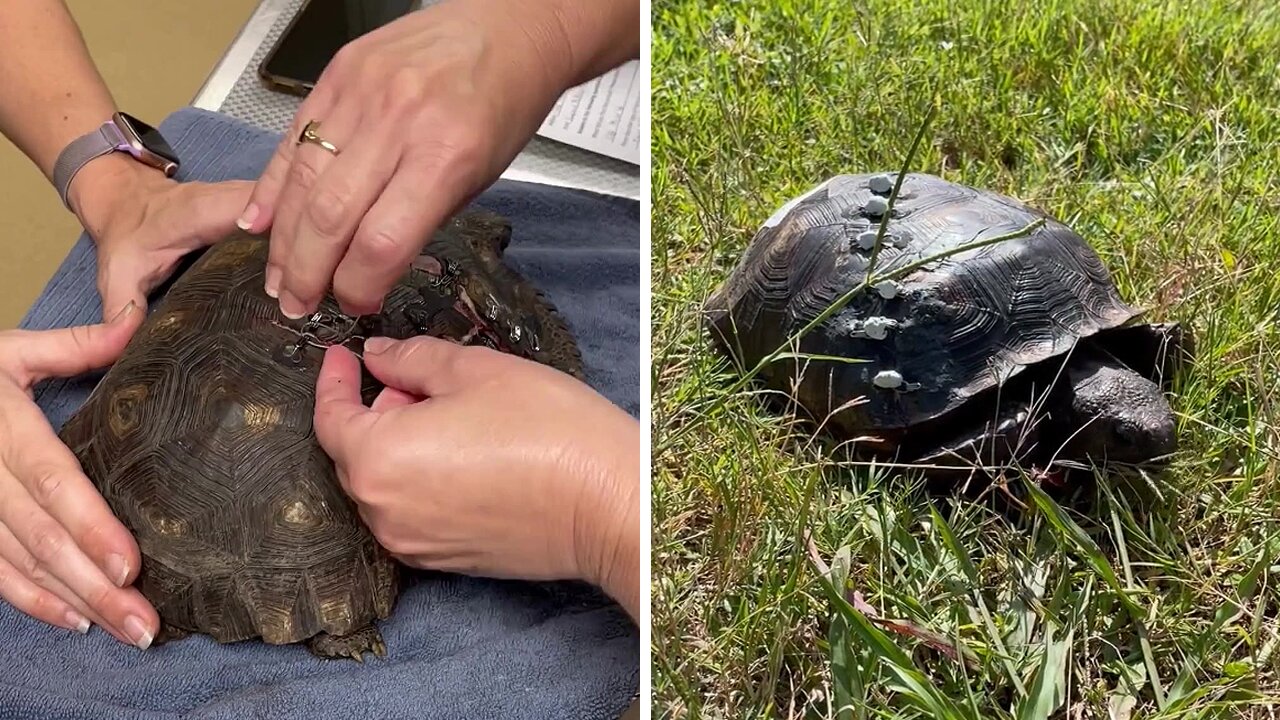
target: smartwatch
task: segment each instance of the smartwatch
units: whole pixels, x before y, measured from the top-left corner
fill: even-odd
[[[178,157],[161,135],[158,130],[123,112],[115,112],[110,119],[97,129],[69,143],[56,160],[53,172],[53,183],[64,205],[68,206],[67,192],[72,179],[79,170],[92,160],[111,152],[125,152],[140,162],[162,171],[168,177],[173,177],[179,166]]]

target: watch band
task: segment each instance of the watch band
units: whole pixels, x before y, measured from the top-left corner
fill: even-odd
[[[53,171],[53,183],[64,205],[69,208],[67,195],[70,183],[77,172],[93,159],[114,151],[123,149],[126,141],[112,122],[107,122],[94,131],[86,134],[68,144],[57,158]]]

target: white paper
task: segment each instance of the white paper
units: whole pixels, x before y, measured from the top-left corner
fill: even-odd
[[[567,91],[561,96],[544,121],[538,132],[541,136],[636,165],[640,165],[640,107],[641,93],[645,91],[638,61],[633,60],[607,73]]]

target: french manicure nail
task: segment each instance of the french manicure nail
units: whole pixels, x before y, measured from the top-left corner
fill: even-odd
[[[392,344],[392,340],[385,337],[372,337],[365,340],[363,346],[364,352],[369,353],[376,354],[386,351]]]
[[[301,302],[291,293],[286,290],[282,290],[279,295],[279,302],[281,311],[288,319],[301,319],[306,313]]]
[[[131,641],[140,649],[145,650],[151,645],[153,638],[152,632],[148,631],[145,625],[141,619],[135,616],[129,616],[124,623],[124,631]]]
[[[113,553],[106,558],[106,572],[110,580],[118,587],[124,587],[129,572],[129,568],[125,559],[121,554]]]
[[[66,621],[74,627],[72,628],[81,634],[87,634],[90,627],[90,622],[85,616],[74,610],[68,610],[65,616]]]
[[[253,223],[257,218],[260,212],[259,207],[255,204],[251,203],[246,207],[236,224],[241,229],[245,231],[249,231]]]
[[[127,305],[116,313],[109,322],[114,323],[127,317],[136,307],[136,301],[130,301]]]
[[[282,272],[276,266],[267,266],[265,273],[265,285],[264,289],[267,295],[273,298],[278,298]]]

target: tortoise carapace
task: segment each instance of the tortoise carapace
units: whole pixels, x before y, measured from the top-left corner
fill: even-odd
[[[223,643],[258,638],[273,644],[305,642],[317,656],[361,658],[365,651],[386,652],[375,621],[388,617],[397,596],[399,568],[370,533],[337,480],[333,464],[316,441],[312,426],[315,386],[325,346],[341,342],[359,353],[362,338],[379,335],[397,338],[430,335],[519,355],[582,378],[582,359],[569,329],[540,292],[501,261],[512,231],[504,217],[470,209],[443,225],[387,296],[380,313],[356,318],[344,316],[329,295],[315,314],[296,321],[285,318],[263,288],[268,241],[241,233],[213,245],[173,284],[80,409],[60,432],[116,515],[136,537],[143,559],[137,586],[159,612],[163,624],[157,643],[197,631]],[[370,403],[382,387],[364,371],[361,394]]]
[[[740,261],[704,305],[706,324],[715,348],[751,369],[843,295],[872,279],[870,286],[806,335],[792,354],[765,367],[761,377],[768,387],[792,395],[805,412],[842,440],[856,439],[871,454],[925,466],[1002,467],[1014,461],[1036,465],[1050,461],[1138,463],[1162,461],[1177,449],[1174,415],[1165,396],[1173,371],[1189,354],[1191,340],[1180,325],[1140,323],[1141,312],[1122,300],[1101,258],[1080,235],[1046,214],[1012,198],[922,174],[907,174],[890,209],[888,201],[898,174],[837,175],[783,206],[759,229]],[[979,247],[967,246],[1017,233],[1039,219],[1044,224],[1026,234]],[[875,280],[929,258],[934,259],[896,279]],[[887,212],[890,216],[876,250],[880,224]]]

